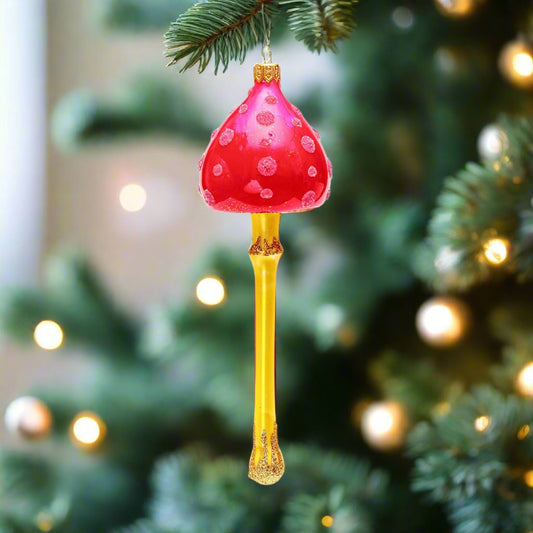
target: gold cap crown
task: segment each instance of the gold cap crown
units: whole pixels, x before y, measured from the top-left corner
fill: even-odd
[[[256,83],[264,82],[269,83],[272,81],[280,82],[280,68],[279,64],[275,63],[260,63],[255,65],[254,66],[254,79]]]

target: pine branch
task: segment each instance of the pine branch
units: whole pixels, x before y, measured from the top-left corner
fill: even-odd
[[[335,513],[338,532],[359,533],[370,531],[364,525],[372,523],[376,515],[377,501],[383,499],[388,482],[387,478],[381,471],[371,469],[369,464],[346,456],[301,446],[290,446],[285,449],[286,463],[292,465],[283,482],[266,490],[249,482],[246,476],[246,465],[242,460],[224,457],[215,459],[202,452],[182,452],[168,456],[157,463],[153,476],[154,494],[149,521],[138,527],[121,533],[159,533],[165,531],[192,533],[208,531],[212,533],[242,532],[267,533],[278,531],[280,519],[287,512],[282,528],[285,533],[302,532],[310,533],[323,531],[321,511]],[[290,498],[292,503],[288,508],[285,504]]]
[[[533,406],[529,400],[510,396],[504,396],[488,386],[484,386],[461,398],[447,415],[435,419],[432,424],[419,424],[410,436],[411,453],[416,459],[413,490],[429,492],[433,500],[447,505],[457,531],[464,533],[496,533],[502,531],[529,531],[533,526],[533,507],[531,503],[531,490],[524,481],[524,475],[531,467],[533,459],[533,442],[531,438],[521,439],[517,437],[519,430],[533,421]],[[486,416],[487,425],[481,430],[475,425],[476,419]]]
[[[374,530],[371,518],[371,510],[369,506],[365,506],[356,501],[348,499],[342,489],[338,487],[326,495],[320,495],[298,494],[287,502],[280,533],[323,533],[325,529],[322,520],[324,516],[334,516],[334,531],[341,531],[345,533],[366,533]]]
[[[173,65],[182,59],[186,59],[181,72],[198,64],[198,71],[202,73],[213,58],[216,73],[222,64],[224,72],[232,59],[243,62],[249,49],[265,40],[266,28],[280,9],[286,13],[290,29],[294,34],[296,39],[304,42],[311,51],[336,50],[337,41],[348,37],[355,27],[353,10],[356,0],[209,0],[196,4],[178,18],[171,26],[166,35],[167,56],[171,58],[169,65]]]
[[[354,13],[355,0],[281,0],[280,5],[287,10],[289,27],[294,33],[296,39],[301,41],[312,51],[331,50],[336,51],[338,40],[347,38],[355,28]]]
[[[171,57],[170,66],[185,58],[186,60],[181,72],[198,64],[198,71],[202,73],[213,58],[216,74],[221,64],[225,72],[231,60],[244,61],[248,49],[256,45],[264,40],[266,23],[277,11],[272,0],[208,0],[194,5],[174,22],[166,34],[167,57]]]
[[[463,290],[496,274],[496,270],[484,258],[484,245],[491,238],[506,238],[513,246],[511,257],[499,267],[498,272],[517,272],[522,279],[530,276],[533,272],[528,266],[532,263],[531,235],[521,227],[523,213],[529,206],[533,182],[533,119],[504,119],[501,124],[506,137],[505,146],[498,159],[481,165],[470,163],[461,171],[446,180],[429,225],[429,238],[427,246],[420,251],[415,266],[421,276],[428,280],[439,289],[458,289]]]

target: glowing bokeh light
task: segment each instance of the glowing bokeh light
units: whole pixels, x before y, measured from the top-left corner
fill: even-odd
[[[145,206],[147,199],[147,194],[145,189],[140,185],[132,183],[123,187],[120,192],[119,197],[120,204],[125,211],[132,212],[138,212]]]
[[[479,432],[483,432],[490,426],[491,422],[491,421],[490,417],[483,415],[475,419],[474,424],[475,429]]]
[[[509,243],[507,240],[499,238],[492,238],[485,243],[484,248],[484,254],[487,261],[493,265],[500,265],[504,263],[507,259],[509,254]]]
[[[225,299],[225,290],[224,285],[220,279],[212,277],[206,277],[199,281],[196,288],[196,294],[199,301],[205,305],[212,306],[220,304]]]
[[[469,323],[468,310],[464,304],[458,299],[450,297],[434,297],[424,303],[420,308],[416,316],[416,324],[417,330],[421,338],[430,345],[438,347],[447,347],[455,344],[465,335]]]
[[[525,52],[520,52],[515,55],[512,60],[512,64],[513,68],[519,76],[527,77],[533,75],[533,57],[529,53]]]
[[[530,433],[531,429],[529,425],[524,425],[518,430],[517,435],[518,440],[524,440]]]
[[[104,422],[95,414],[91,412],[83,412],[76,416],[72,424],[71,429],[72,436],[75,442],[84,446],[93,446],[103,439],[105,435],[106,429]]]
[[[333,524],[334,523],[334,519],[333,517],[329,515],[326,515],[322,517],[321,521],[321,525],[326,528],[330,528]]]
[[[34,330],[34,339],[37,345],[43,349],[48,350],[53,350],[58,348],[63,344],[64,336],[62,329],[59,324],[51,320],[43,320],[37,324]]]
[[[398,447],[403,444],[408,424],[406,413],[402,405],[396,402],[390,401],[384,401],[371,404],[362,415],[361,420],[361,431],[366,441],[375,448],[383,450],[390,450]]]
[[[516,382],[516,386],[519,392],[524,396],[533,397],[533,361],[524,366],[518,374]]]

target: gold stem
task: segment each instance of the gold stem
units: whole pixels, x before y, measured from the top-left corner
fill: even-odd
[[[279,224],[281,215],[277,213],[253,213],[252,218],[253,241],[249,251],[249,255],[253,266],[255,278],[255,394],[253,448],[249,464],[249,477],[260,484],[269,485],[277,482],[284,474],[284,460],[278,444],[275,404],[275,383],[276,379],[275,342],[276,273],[283,250],[279,240]]]

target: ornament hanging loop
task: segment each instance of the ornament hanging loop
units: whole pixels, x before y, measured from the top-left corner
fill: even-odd
[[[264,63],[271,64],[272,62],[272,53],[268,43],[263,46],[262,52],[263,60]]]
[[[272,53],[270,47],[271,25],[271,18],[266,15],[264,5],[263,3],[262,10],[262,17],[264,40],[264,45],[262,51],[263,63],[272,64]]]

